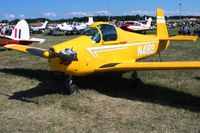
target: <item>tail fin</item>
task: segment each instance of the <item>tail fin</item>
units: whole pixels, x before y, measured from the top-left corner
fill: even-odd
[[[157,18],[157,37],[161,39],[168,38],[169,36],[167,28],[166,23],[164,12],[164,10],[159,8],[158,8],[156,12]]]
[[[45,28],[47,27],[48,21],[45,21],[42,26],[42,28],[46,29]]]
[[[149,27],[151,26],[152,18],[150,18],[147,20],[146,27],[150,28]]]
[[[93,22],[94,24],[93,17],[89,17],[88,20],[88,21],[87,25],[91,25]]]
[[[63,27],[67,27],[67,23],[65,21],[63,24]]]
[[[24,20],[20,20],[22,21],[19,21],[15,27],[12,32],[11,37],[12,38],[16,40],[26,40],[30,39],[30,36],[29,27],[26,21]]]

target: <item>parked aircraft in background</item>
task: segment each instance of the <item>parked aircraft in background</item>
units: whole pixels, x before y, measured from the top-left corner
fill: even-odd
[[[126,71],[151,70],[156,70],[191,69],[200,69],[200,61],[185,61],[173,62],[175,61],[167,62],[139,62],[139,60],[150,57],[154,55],[158,54],[169,47],[171,40],[180,41],[187,40],[196,41],[197,36],[175,36],[169,37],[165,19],[164,11],[161,9],[157,9],[157,31],[155,35],[144,35],[125,31],[108,23],[102,22],[98,22],[94,23],[87,28],[83,31],[81,36],[71,40],[63,42],[53,46],[49,49],[43,49],[34,47],[18,45],[6,45],[7,48],[18,51],[23,52],[42,57],[47,58],[50,66],[53,70],[58,72],[62,72],[69,75],[66,85],[69,93],[76,93],[78,89],[72,76],[84,76],[92,74],[101,73],[121,71],[122,72]],[[132,77],[134,80],[138,77],[133,75]]]
[[[74,23],[73,26],[76,30],[81,31],[85,29],[90,25],[93,23],[94,23],[93,18],[94,17],[88,17],[88,22],[87,23],[83,23],[79,24],[78,23]]]
[[[62,31],[66,34],[71,34],[73,32],[74,28],[73,29],[72,25],[68,24],[66,22],[62,24],[57,24],[57,28],[61,31]]]
[[[144,32],[148,30],[153,30],[156,28],[152,26],[151,27],[152,19],[153,18],[149,18],[146,23],[146,24],[141,23],[136,21],[129,21],[122,25],[121,26],[122,29],[127,31],[136,32]]]
[[[29,27],[26,21],[25,20],[21,20],[21,22],[20,20],[12,31],[11,35],[10,36],[4,35],[0,35],[0,46],[10,45],[11,44],[15,44],[28,45],[34,42],[37,42],[42,43],[46,40],[45,39],[35,38],[30,38],[30,34]]]
[[[31,32],[34,33],[43,33],[47,27],[48,21],[45,21],[42,26],[38,27],[31,27]]]
[[[77,22],[73,22],[73,24],[67,24],[66,22],[62,24],[57,24],[57,27],[52,29],[51,29],[50,33],[51,35],[55,35],[57,32],[58,31],[62,31],[66,34],[80,34],[82,30],[83,31],[85,29],[94,22],[93,19],[93,17],[89,17],[88,20],[88,22],[86,23],[81,23],[81,24]]]

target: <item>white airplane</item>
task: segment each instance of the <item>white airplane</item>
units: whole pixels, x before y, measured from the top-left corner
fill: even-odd
[[[32,34],[33,33],[40,33],[44,31],[47,27],[48,21],[45,21],[42,26],[38,27],[31,27]]]
[[[63,31],[65,33],[71,34],[73,32],[74,28],[73,29],[72,25],[68,24],[66,22],[62,24],[57,24],[57,28],[61,31]]]
[[[151,26],[152,18],[150,18],[146,21],[148,22],[145,24],[135,21],[129,21],[122,25],[121,28],[125,30],[135,32],[136,31],[137,32],[151,30],[155,29],[155,27]]]
[[[26,21],[25,20],[21,20],[21,22],[20,20],[12,31],[11,35],[10,36],[4,35],[0,35],[0,46],[3,46],[11,44],[27,45],[28,45],[34,42],[42,43],[46,40],[45,39],[35,38],[31,38],[30,35],[29,27]]]
[[[74,29],[79,30],[77,31],[81,31],[85,29],[90,25],[93,23],[94,23],[93,18],[94,17],[90,17],[89,16],[88,21],[87,23],[81,23],[80,25],[78,24],[73,24]]]
[[[62,31],[66,34],[78,34],[83,30],[87,28],[87,27],[93,23],[94,23],[93,18],[94,17],[90,17],[89,16],[88,21],[87,23],[83,23],[79,24],[80,23],[75,22],[71,25],[66,23],[66,22],[62,24],[57,24],[57,26],[58,30]],[[51,34],[54,34],[52,35],[56,34],[57,30],[55,29],[53,29]]]

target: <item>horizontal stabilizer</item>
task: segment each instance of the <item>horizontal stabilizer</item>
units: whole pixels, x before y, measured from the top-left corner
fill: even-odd
[[[40,44],[44,42],[45,40],[46,39],[36,38],[33,38],[29,39],[29,41],[34,42],[39,42]]]
[[[160,40],[164,40],[177,41],[194,41],[195,42],[198,38],[198,36],[191,36],[179,35],[175,35],[177,36],[172,36],[168,38],[164,39],[160,39]]]

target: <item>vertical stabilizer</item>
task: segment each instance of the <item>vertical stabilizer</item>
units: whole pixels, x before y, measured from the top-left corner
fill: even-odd
[[[151,17],[147,20],[146,27],[150,28],[151,26],[152,18]]]
[[[168,34],[167,25],[166,27],[166,22],[165,18],[164,11],[163,9],[158,8],[156,12],[157,18],[157,37],[160,37],[158,38],[163,39],[168,38],[169,35]]]
[[[11,38],[15,39],[16,40],[26,40],[30,39],[30,36],[29,27],[26,21],[25,20],[21,20],[21,22],[20,20],[12,31]]]
[[[47,27],[48,21],[45,21],[42,26],[41,28],[44,29]]]
[[[88,21],[87,25],[91,25],[93,22],[94,24],[93,17],[89,17],[88,20]]]

